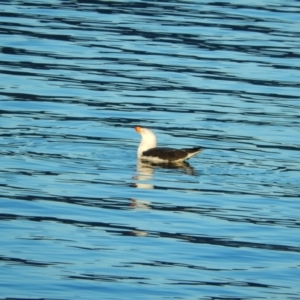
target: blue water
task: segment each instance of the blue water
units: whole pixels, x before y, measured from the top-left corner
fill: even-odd
[[[0,217],[1,237],[0,260],[0,299],[300,299],[300,220],[300,125],[300,42],[299,1],[216,1],[20,1],[0,2],[1,19],[0,86],[1,139],[0,156]],[[201,146],[204,150],[186,164],[175,167],[145,164],[137,161],[136,152],[141,137],[133,130],[136,125],[151,128],[158,136],[159,145],[177,147]]]

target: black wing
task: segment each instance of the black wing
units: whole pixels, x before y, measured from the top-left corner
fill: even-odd
[[[202,149],[198,147],[196,148],[178,149],[168,148],[156,147],[158,148],[153,148],[143,152],[144,157],[145,156],[152,157],[157,157],[164,160],[173,161],[184,159],[191,153],[198,152]]]

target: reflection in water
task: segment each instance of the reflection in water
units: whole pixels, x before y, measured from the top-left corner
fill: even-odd
[[[151,209],[150,202],[148,201],[144,201],[132,198],[131,201],[130,207],[136,209],[140,209],[147,210]]]
[[[141,160],[137,160],[137,171],[138,175],[135,177],[134,178],[138,180],[149,180],[153,178],[154,171],[154,167],[150,164],[152,163],[142,162]]]
[[[129,235],[140,236],[147,236],[148,234],[148,232],[144,231],[132,231],[128,233]]]
[[[155,163],[146,161],[138,160],[137,163],[137,171],[138,175],[137,176],[133,176],[133,180],[134,179],[142,181],[145,181],[153,179],[153,177],[155,169],[163,168],[164,169],[172,169],[182,171],[187,174],[190,175],[196,176],[198,174],[197,173],[193,167],[187,162],[167,163]],[[155,188],[153,184],[137,182],[138,183],[133,183],[133,186],[143,189],[153,189]]]
[[[171,169],[183,171],[187,174],[192,175],[197,175],[197,173],[193,167],[187,162],[167,163],[157,163],[145,161],[138,160],[137,165],[137,170],[139,174],[137,178],[140,180],[147,180],[152,178],[155,169],[163,168],[164,169]]]

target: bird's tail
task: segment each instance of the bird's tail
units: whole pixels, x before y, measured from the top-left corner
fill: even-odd
[[[187,152],[188,153],[196,153],[194,154],[201,152],[203,149],[200,147],[192,147],[194,148],[189,148],[181,149]]]

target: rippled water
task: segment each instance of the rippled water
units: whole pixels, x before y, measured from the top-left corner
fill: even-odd
[[[300,5],[299,1],[163,1],[29,1],[1,1],[0,37],[1,142],[0,155],[1,171],[1,253],[1,299],[219,299],[299,299],[300,255],[300,175],[299,171],[300,149],[300,46]],[[178,168],[137,163],[136,151],[140,138],[133,129],[137,124],[155,130],[161,145],[174,147],[203,146],[204,152]]]

